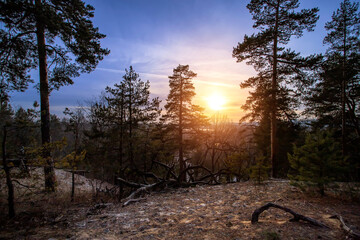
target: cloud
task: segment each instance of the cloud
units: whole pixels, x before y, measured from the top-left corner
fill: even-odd
[[[116,81],[125,74],[124,69],[132,65],[136,72],[139,73],[141,79],[150,81],[151,91],[153,95],[165,100],[169,91],[168,80],[168,76],[172,75],[174,69],[180,64],[188,64],[191,70],[197,73],[197,77],[193,81],[195,86],[196,96],[193,100],[200,105],[205,106],[206,104],[202,99],[215,91],[219,92],[236,102],[244,103],[246,98],[243,91],[239,87],[239,83],[255,74],[254,70],[244,63],[237,63],[232,56],[232,47],[230,42],[237,42],[233,39],[229,39],[233,36],[219,35],[217,39],[209,38],[206,42],[202,41],[206,36],[206,30],[194,35],[175,35],[167,36],[166,40],[162,40],[150,42],[140,39],[132,40],[121,38],[116,38],[108,39],[108,44],[113,45],[111,55],[111,61],[98,67],[96,71],[111,74],[116,77]],[[240,107],[229,105],[229,109],[236,109],[240,112]],[[234,111],[230,113],[234,116]]]

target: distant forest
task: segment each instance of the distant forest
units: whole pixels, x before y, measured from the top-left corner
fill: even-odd
[[[187,64],[175,66],[169,80],[170,91],[166,100],[150,97],[150,82],[143,80],[132,66],[127,66],[123,78],[113,86],[107,86],[98,98],[76,108],[64,109],[64,119],[50,113],[49,98],[51,91],[61,90],[62,86],[71,84],[79,74],[92,72],[101,60],[111,51],[101,47],[100,40],[106,37],[91,21],[96,9],[80,0],[37,0],[33,1],[1,0],[0,5],[0,69],[1,73],[0,84],[0,132],[2,168],[0,178],[6,178],[10,196],[13,186],[14,167],[19,167],[24,175],[32,167],[43,167],[45,176],[45,189],[50,192],[56,191],[55,167],[74,172],[87,171],[87,176],[109,182],[116,186],[116,198],[125,198],[136,189],[147,189],[164,186],[176,187],[253,180],[259,183],[269,178],[287,178],[299,184],[311,184],[323,195],[328,184],[337,181],[360,181],[360,20],[359,3],[348,0],[343,0],[325,27],[327,34],[323,41],[328,47],[326,53],[305,56],[286,47],[293,37],[301,38],[304,31],[313,31],[319,18],[318,9],[299,9],[299,0],[251,0],[247,7],[252,15],[254,32],[246,35],[230,53],[236,62],[246,62],[256,70],[256,75],[240,83],[240,88],[249,88],[249,96],[242,107],[246,114],[238,123],[231,122],[225,115],[217,114],[209,117],[204,114],[201,106],[195,105],[192,101],[196,93],[193,82],[197,75]],[[10,91],[24,91],[32,81],[29,71],[38,69],[40,102],[27,109],[11,107]],[[159,108],[162,100],[164,108]]]

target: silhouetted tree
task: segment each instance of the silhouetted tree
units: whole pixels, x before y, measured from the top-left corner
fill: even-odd
[[[59,89],[62,85],[73,84],[72,78],[77,77],[80,72],[91,72],[102,58],[110,52],[100,47],[100,40],[106,36],[99,33],[90,20],[94,16],[93,7],[80,0],[69,1],[63,0],[42,0],[28,1],[8,0],[0,2],[0,21],[4,23],[4,28],[0,29],[1,45],[0,57],[1,61],[1,90],[10,88],[24,90],[30,81],[29,70],[38,66],[40,78],[41,127],[42,141],[44,145],[50,142],[50,125],[49,94],[52,89]],[[44,151],[43,157],[48,160],[44,168],[45,176],[45,188],[51,191],[55,191],[55,177],[52,160],[49,152]],[[75,56],[75,62],[71,59],[70,55]],[[57,44],[58,39],[62,41],[62,45]]]
[[[136,139],[134,130],[141,128],[141,125],[146,125],[154,121],[158,118],[160,113],[159,104],[160,102],[158,98],[150,99],[150,90],[149,92],[150,85],[149,81],[143,82],[139,77],[139,73],[138,75],[130,65],[129,70],[125,69],[126,73],[123,77],[122,85],[115,85],[116,89],[107,88],[107,91],[112,93],[113,96],[121,99],[123,97],[124,110],[125,112],[124,118],[127,131],[128,135],[128,146],[129,160],[132,168],[137,168],[134,162],[134,148],[133,144]],[[114,91],[118,90],[119,95],[117,96]]]
[[[97,141],[94,143],[90,143],[89,146],[93,144],[99,145],[99,149],[89,149],[89,155],[96,154],[96,152],[103,151],[101,158],[108,157],[102,162],[108,162],[112,173],[124,178],[125,172],[130,173],[139,172],[141,166],[146,166],[146,157],[151,139],[151,133],[160,114],[161,109],[159,107],[160,100],[157,98],[150,99],[150,82],[141,80],[138,75],[131,66],[126,72],[121,81],[112,87],[106,87],[105,92],[101,100],[93,103],[91,107],[90,120],[93,127],[87,134],[89,142]],[[136,177],[134,173],[132,177]]]
[[[186,175],[182,174],[186,167],[186,163],[185,154],[189,145],[185,142],[189,142],[190,137],[188,137],[196,131],[201,130],[201,126],[205,124],[206,120],[202,112],[203,109],[199,106],[192,103],[192,99],[195,95],[195,89],[191,80],[197,75],[193,71],[189,70],[189,65],[180,65],[173,70],[173,75],[169,77],[170,92],[167,98],[167,102],[165,106],[166,112],[164,118],[173,132],[178,150],[178,158],[180,175],[179,179],[181,182],[185,181]]]
[[[335,60],[340,69],[341,75],[337,74],[337,76],[341,81],[341,118],[342,140],[342,151],[344,156],[346,153],[346,106],[348,103],[348,109],[353,112],[350,116],[355,122],[358,131],[359,127],[358,119],[356,115],[357,103],[360,97],[359,92],[360,87],[359,82],[360,41],[359,36],[360,38],[360,20],[359,3],[351,3],[350,0],[345,0],[340,4],[340,8],[332,14],[332,21],[327,22],[325,26],[326,30],[329,31],[327,35],[324,39],[324,43],[331,45],[327,52],[328,55],[336,55],[339,57],[330,57],[328,61]]]
[[[249,36],[245,35],[243,42],[238,45],[233,51],[233,57],[237,58],[238,62],[246,61],[258,71],[258,76],[250,78],[241,84],[242,88],[252,87],[256,89],[250,95],[244,108],[252,111],[249,117],[263,118],[270,113],[271,131],[271,150],[272,172],[273,177],[277,176],[278,147],[277,126],[277,119],[282,117],[291,121],[295,115],[294,109],[298,104],[297,97],[299,97],[296,92],[292,90],[295,87],[299,87],[308,80],[306,72],[301,70],[314,64],[318,59],[313,56],[306,58],[301,57],[300,54],[293,51],[282,46],[287,44],[292,36],[301,37],[304,30],[312,31],[318,18],[317,14],[318,8],[308,9],[304,9],[299,12],[294,12],[299,6],[299,0],[252,0],[247,6],[255,22],[253,27],[259,29],[259,33]]]

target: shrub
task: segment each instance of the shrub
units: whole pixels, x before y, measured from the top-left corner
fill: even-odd
[[[316,133],[307,135],[304,145],[299,147],[295,145],[293,147],[293,154],[288,154],[288,157],[292,172],[293,173],[287,175],[291,180],[306,184],[308,186],[316,187],[318,191],[322,196],[324,195],[325,187],[330,183],[340,179],[341,176],[345,169],[345,159],[342,155],[340,144],[333,138],[331,133],[327,131],[317,131]]]

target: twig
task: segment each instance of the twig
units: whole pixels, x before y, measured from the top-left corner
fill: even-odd
[[[337,219],[339,220],[341,224],[340,225],[343,230],[346,231],[347,234],[351,237],[355,239],[360,239],[360,232],[357,231],[353,229],[346,225],[346,224],[343,218],[341,217],[343,216],[337,215],[333,215],[335,216],[331,216],[330,218]]]

